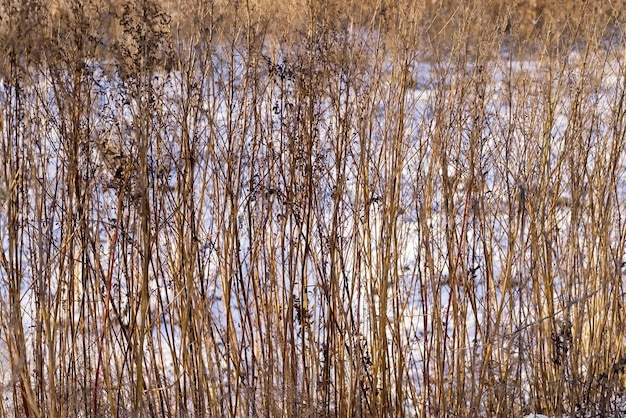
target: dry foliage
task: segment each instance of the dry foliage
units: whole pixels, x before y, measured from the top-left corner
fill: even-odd
[[[624,245],[626,241],[625,62],[622,7],[616,2],[563,2],[383,1],[195,1],[0,1],[0,366],[0,416],[40,417],[123,416],[520,416],[526,413],[607,415],[624,411]]]

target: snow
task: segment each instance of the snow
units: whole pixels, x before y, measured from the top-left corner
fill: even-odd
[[[402,170],[402,209],[398,219],[401,247],[398,263],[400,271],[396,285],[401,295],[408,295],[402,308],[394,311],[390,302],[387,315],[391,323],[395,321],[403,327],[405,339],[402,343],[409,348],[413,363],[411,378],[419,382],[423,377],[425,323],[429,321],[427,307],[449,307],[451,294],[449,279],[448,248],[444,247],[446,228],[442,190],[436,190],[430,202],[417,201],[422,184],[415,184],[414,178],[448,178],[452,186],[450,193],[458,208],[466,205],[468,174],[465,148],[469,139],[462,136],[458,148],[447,158],[446,171],[440,168],[432,173],[433,145],[427,140],[436,120],[433,90],[453,80],[433,80],[431,67],[426,64],[416,64],[417,78],[416,89],[408,95],[407,104],[414,109],[414,119],[406,122],[404,136],[417,143],[407,153],[406,163]],[[197,239],[204,250],[203,274],[210,279],[206,283],[207,312],[215,321],[215,326],[227,327],[224,310],[230,304],[233,323],[241,323],[238,303],[227,299],[232,277],[224,270],[222,238],[216,232],[215,213],[226,210],[241,220],[248,205],[254,205],[254,193],[263,193],[263,187],[258,190],[245,190],[231,201],[225,202],[225,190],[195,190],[195,196],[204,207],[203,230]],[[272,97],[280,97],[278,112],[267,111],[273,103],[265,102],[260,106],[261,112],[269,114],[273,125],[272,139],[263,150],[254,149],[251,141],[241,145],[250,149],[232,150],[225,140],[230,110],[226,102],[211,102],[205,98],[201,103],[202,110],[219,128],[201,149],[206,150],[217,141],[218,154],[225,157],[221,164],[197,169],[192,175],[197,178],[210,175],[226,176],[229,153],[233,152],[248,156],[255,154],[260,158],[276,158],[276,164],[287,164],[281,130],[283,109],[291,103],[275,85]],[[170,320],[167,306],[159,306],[159,300],[175,304],[181,291],[151,277],[149,283],[151,312],[160,320],[152,330],[152,339],[164,342],[162,357],[167,383],[172,384],[179,378],[175,376],[176,348],[181,338],[181,327]],[[567,151],[566,135],[569,129],[566,110],[570,99],[566,96],[556,104],[556,113],[546,141],[546,149],[526,151],[523,146],[525,136],[535,134],[531,121],[527,126],[517,126],[511,134],[513,161],[533,159],[528,156],[545,155],[554,167],[559,155]],[[110,88],[104,83],[97,100],[110,112],[103,112],[94,124],[98,131],[107,132],[111,142],[119,146],[117,151],[131,157],[137,151],[129,146],[127,138],[133,134],[132,105],[115,102],[120,99],[109,94]],[[528,186],[516,167],[495,167],[487,157],[480,164],[479,180],[483,182],[488,210],[494,213],[502,212],[507,203],[504,187],[507,183],[523,192]],[[475,276],[477,308],[457,318],[465,321],[467,341],[479,335],[486,315],[483,309],[487,255],[478,247],[468,260],[462,260]],[[364,205],[369,205],[372,242],[368,242],[373,260],[379,255],[380,244],[384,241],[384,223],[379,196],[383,195],[380,184],[372,184],[372,201],[363,203],[354,210],[360,216]],[[490,72],[495,75],[486,110],[488,118],[504,115],[511,107],[503,72],[507,70],[499,61]],[[509,240],[502,220],[492,219],[491,239],[498,250],[492,256],[493,277],[500,279],[502,266],[507,263],[507,248],[517,245]],[[356,207],[358,160],[363,152],[355,139],[350,146],[349,169],[345,174],[345,199]],[[380,296],[367,285],[383,272],[369,270],[371,261],[345,258],[345,276],[349,278],[357,267],[370,274],[360,284],[362,292],[378,303]],[[119,316],[110,318],[118,326],[125,326],[130,319],[126,295],[133,291],[125,278],[116,276],[118,286],[113,289],[113,297],[120,301]],[[392,164],[392,151],[385,147],[385,138],[374,139],[372,154],[380,159],[369,164],[372,177]],[[258,184],[271,184],[264,193],[276,193],[271,209],[278,218],[292,197],[278,194],[285,179],[256,178]],[[97,216],[115,219],[118,202],[112,189],[103,189],[99,202],[101,211]],[[22,291],[23,329],[32,329],[31,318],[34,312],[34,293],[25,283]],[[252,249],[246,233],[251,231],[241,230],[238,250],[241,255],[239,267],[243,276],[250,274],[249,255]],[[428,300],[421,300],[419,277],[429,268],[431,274],[439,279],[437,295],[427,294]],[[105,267],[111,252],[112,231],[103,227],[97,232],[101,261]],[[503,146],[494,139],[500,127],[494,126],[481,133],[483,147],[493,155],[501,154]],[[429,229],[434,263],[428,266],[422,254],[423,243],[413,239],[425,225]],[[513,301],[512,305],[521,312],[512,326],[513,333],[533,325],[539,318],[522,312],[523,307]],[[169,80],[162,80],[161,88],[172,104],[171,113],[176,110],[177,92],[174,87],[181,74],[174,74]],[[4,386],[11,384],[11,372],[5,360],[8,356],[5,342],[0,340],[0,377]],[[365,301],[353,308],[365,318],[360,325],[363,336],[371,335],[374,315],[366,311]],[[155,231],[162,251],[167,254],[178,245],[169,230]],[[336,119],[322,120],[320,136],[331,137],[341,131],[338,121],[343,116],[339,111]],[[279,300],[288,300],[290,290],[296,286],[285,270],[276,290]],[[612,85],[620,79],[607,77],[605,84],[607,91],[602,93],[594,105],[606,108],[611,103]],[[511,62],[510,66],[515,71],[530,73],[542,71],[539,64],[526,62]],[[330,174],[320,185],[327,194],[321,198],[330,198],[340,175]],[[165,184],[173,188],[177,186],[173,179],[177,174],[171,164],[164,164]],[[485,232],[468,224],[463,238],[469,243]],[[321,228],[330,235],[331,209],[320,215]],[[46,175],[52,180],[63,168],[50,158]],[[381,104],[376,110],[381,133],[385,131],[386,110]],[[49,132],[48,145],[52,148],[59,147],[57,125]],[[571,221],[570,213],[563,208],[558,225],[565,230]],[[342,214],[346,231],[357,228],[351,214]],[[49,290],[55,294],[63,285],[61,278],[54,276]],[[311,286],[304,291],[317,301],[323,289]],[[291,217],[284,222],[288,230],[297,231],[302,226]],[[564,280],[563,263],[556,255],[555,260],[556,275]],[[524,109],[530,113],[543,111],[538,103],[524,103]],[[496,290],[498,305],[505,306],[511,296]],[[171,159],[180,158],[181,151],[173,143],[167,151]],[[166,264],[169,273],[177,271],[177,261],[172,258]],[[192,134],[204,135],[206,127],[201,124],[192,128]],[[98,163],[105,159],[103,149],[96,149],[94,160]],[[446,315],[444,324],[450,331],[454,328],[453,318]],[[322,239],[314,236],[310,245],[323,249]],[[107,183],[115,176],[110,171],[101,167],[104,172],[97,174],[108,178]],[[431,214],[426,220],[416,219],[425,207]],[[61,231],[56,231],[53,237],[57,246],[61,245]],[[597,134],[601,137],[610,121],[598,128]],[[346,237],[338,237],[348,247],[355,244]],[[515,264],[512,268],[512,277],[522,276]],[[312,317],[321,316],[320,307],[312,308]],[[77,298],[84,297],[86,290],[78,286]],[[313,260],[306,268],[313,272],[318,267]],[[528,236],[529,230],[527,225],[519,231],[522,236]],[[593,169],[594,158],[602,158],[601,152],[590,160],[589,169]],[[279,270],[288,263],[284,260],[276,260]],[[117,126],[108,126],[108,119],[117,119]],[[549,418],[545,415],[531,414],[524,417]],[[467,350],[467,362],[472,360],[473,351]],[[6,289],[0,289],[2,299],[7,300]],[[519,283],[519,293],[526,291],[524,283]],[[571,198],[571,191],[564,191],[563,198]],[[67,320],[71,315],[66,311],[60,319]],[[220,90],[224,86],[204,86]],[[332,103],[322,103],[321,107],[328,108]],[[182,203],[171,201],[172,208]],[[472,125],[466,114],[465,124]],[[455,215],[461,225],[462,215]],[[526,394],[531,390],[524,382]],[[97,223],[104,225],[105,221],[101,218]],[[348,94],[343,100],[354,99]],[[2,236],[2,242],[6,247],[6,238]],[[220,220],[229,219],[226,213]],[[76,317],[81,312],[70,312]],[[1,218],[2,229],[7,230]],[[248,175],[255,176],[252,168]],[[59,110],[51,106],[52,113]],[[215,194],[208,197],[203,192]],[[241,164],[252,164],[246,160]]]

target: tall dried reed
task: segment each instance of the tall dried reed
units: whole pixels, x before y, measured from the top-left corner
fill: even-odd
[[[0,27],[0,242],[0,416],[58,417],[79,416],[520,416],[527,413],[608,415],[624,410],[623,281],[625,230],[625,61],[622,13],[617,4],[485,1],[381,2],[314,0],[303,2],[228,1],[72,0],[55,2],[2,0]]]

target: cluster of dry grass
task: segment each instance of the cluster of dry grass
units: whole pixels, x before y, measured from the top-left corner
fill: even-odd
[[[2,1],[0,27],[0,198],[0,416],[518,416],[530,412],[607,415],[619,410],[624,388],[623,261],[626,238],[625,118],[626,66],[621,10],[616,2],[526,3],[456,1],[411,2],[315,1],[300,2],[224,1]]]

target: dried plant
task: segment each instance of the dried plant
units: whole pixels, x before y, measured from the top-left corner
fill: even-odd
[[[614,2],[526,2],[313,0],[306,2],[233,1],[67,0],[53,2],[1,0],[0,4],[0,327],[0,416],[58,417],[79,416],[520,416],[532,412],[561,416],[609,416],[624,412],[623,290],[625,185],[623,7]]]

